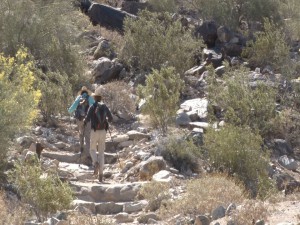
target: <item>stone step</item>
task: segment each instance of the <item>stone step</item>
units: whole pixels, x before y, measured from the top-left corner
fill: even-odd
[[[141,212],[148,204],[149,203],[145,200],[136,201],[128,202],[96,202],[98,203],[88,201],[80,200],[77,199],[72,202],[72,207],[73,205],[74,209],[83,208],[88,209],[91,213],[95,214],[108,215],[116,214],[124,212],[127,213],[134,213]]]
[[[76,164],[80,163],[80,153],[75,153],[64,151],[58,151],[44,150],[42,153],[42,157],[50,158],[51,159],[55,159],[59,161],[60,162],[71,163]],[[105,152],[105,164],[113,164],[117,162],[118,156],[116,153],[109,153]]]
[[[108,183],[92,182],[70,181],[71,186],[75,192],[76,197],[80,200],[97,203],[100,202],[129,202],[134,201],[138,192],[142,186],[145,182],[123,183],[124,184],[116,183]]]

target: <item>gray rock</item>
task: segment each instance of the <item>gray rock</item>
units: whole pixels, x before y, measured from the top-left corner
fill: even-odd
[[[163,182],[168,182],[170,181],[172,177],[171,178],[171,173],[169,171],[165,170],[162,170],[158,172],[159,173],[154,174],[152,178],[154,181]]]
[[[191,121],[191,120],[188,114],[182,110],[180,110],[177,112],[176,119],[176,125],[179,126],[187,126]]]
[[[225,215],[225,208],[222,206],[218,206],[217,208],[212,211],[211,215],[213,220],[220,219],[218,218],[223,218]]]
[[[152,213],[147,213],[139,216],[137,219],[138,222],[141,223],[147,223],[150,218],[156,220],[158,220],[159,219],[157,215],[155,213],[151,212]]]
[[[162,170],[166,169],[166,163],[163,157],[159,157],[153,156],[148,159],[148,160],[141,163],[140,168],[139,174],[141,179],[146,179],[146,180],[150,178],[156,173]]]
[[[119,213],[123,211],[123,204],[119,203],[109,202],[105,202],[101,203],[96,203],[96,213],[99,214],[106,215],[111,214],[115,214]]]
[[[296,171],[298,167],[298,163],[293,159],[289,159],[286,155],[281,156],[278,160],[279,164],[280,164],[284,167],[289,170]]]
[[[102,57],[106,57],[110,58],[112,55],[112,50],[111,50],[109,41],[105,39],[101,39],[99,43],[93,55],[96,60]]]
[[[274,142],[273,152],[274,154],[279,156],[288,155],[292,155],[294,152],[292,148],[290,146],[285,140],[281,139],[275,139]]]
[[[142,133],[135,130],[132,130],[126,133],[129,137],[129,140],[134,140],[138,141],[145,138],[148,139],[150,138],[150,135],[148,134]]]
[[[117,223],[129,223],[134,221],[134,220],[128,213],[122,212],[123,213],[118,213],[118,214],[114,216],[114,220],[115,219]]]
[[[210,224],[210,220],[207,216],[203,215],[200,215],[196,217],[194,225],[208,225]]]
[[[265,224],[264,220],[259,220],[255,222],[255,225],[265,225]]]
[[[207,116],[207,112],[208,100],[204,98],[194,98],[196,99],[191,99],[184,102],[180,105],[180,108],[187,112],[195,112],[198,116],[201,119],[205,119]]]
[[[229,216],[227,215],[231,215],[232,212],[236,209],[236,205],[233,203],[231,203],[227,208],[225,214],[225,215]]]
[[[185,76],[192,76],[201,75],[206,69],[204,65],[199,65],[201,66],[196,66],[190,69],[185,72]]]

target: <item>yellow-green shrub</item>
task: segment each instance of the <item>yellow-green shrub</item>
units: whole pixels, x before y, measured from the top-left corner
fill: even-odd
[[[201,40],[193,38],[193,37],[190,31],[184,31],[179,21],[174,21],[169,13],[151,13],[147,11],[141,11],[138,19],[127,19],[125,22],[125,34],[124,36],[125,44],[121,52],[120,57],[123,61],[130,65],[138,66],[139,69],[148,70],[152,68],[156,69],[160,69],[161,67],[166,65],[175,67],[177,72],[182,73],[191,68],[194,64],[193,57],[194,52],[203,45]]]
[[[51,213],[55,213],[59,210],[69,209],[72,199],[73,201],[72,191],[68,184],[61,181],[55,171],[49,171],[46,173],[43,172],[39,163],[26,164],[16,163],[15,168],[10,174],[10,181],[17,187],[20,194],[22,202],[29,204],[32,208],[38,220],[41,221],[45,220]]]
[[[37,107],[41,96],[41,91],[34,88],[35,79],[34,72],[35,71],[33,61],[25,48],[21,48],[14,57],[6,57],[2,54],[0,54],[0,147],[1,145],[0,152],[1,167],[4,165],[2,160],[4,160],[6,153],[9,139],[16,133],[30,125],[36,117],[38,113]]]
[[[175,68],[171,67],[167,67],[160,70],[154,70],[152,74],[148,75],[146,81],[146,85],[144,86],[138,85],[138,93],[140,97],[146,99],[145,105],[142,107],[142,111],[150,116],[150,118],[154,125],[160,128],[164,134],[166,134],[169,123],[174,119],[178,105],[179,101],[180,93],[183,87],[184,83],[181,79],[179,74],[177,74]]]

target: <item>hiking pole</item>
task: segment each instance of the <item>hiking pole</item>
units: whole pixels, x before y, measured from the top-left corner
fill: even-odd
[[[122,168],[121,165],[119,158],[119,155],[117,151],[116,151],[118,163],[119,163],[120,168]],[[109,126],[108,129],[111,139],[111,140],[113,144],[113,141],[111,133]]]

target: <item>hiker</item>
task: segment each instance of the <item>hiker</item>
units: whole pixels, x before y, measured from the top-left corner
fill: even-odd
[[[91,165],[90,148],[90,131],[91,127],[89,122],[85,127],[83,121],[87,113],[89,107],[95,103],[94,99],[91,96],[92,92],[85,87],[84,85],[78,93],[78,95],[73,103],[67,111],[71,114],[75,112],[75,117],[77,121],[79,131],[80,151],[81,156],[80,157],[80,161],[85,164],[89,166]],[[86,144],[84,149],[84,143]]]
[[[104,156],[106,133],[109,127],[108,122],[112,122],[113,118],[111,113],[107,106],[102,102],[102,98],[99,87],[92,95],[95,99],[95,103],[89,108],[87,115],[84,120],[84,124],[88,124],[91,120],[91,126],[90,124],[91,132],[91,144],[90,153],[92,158],[94,170],[94,175],[98,175],[99,181],[102,183],[103,179]],[[97,154],[97,148],[98,150],[98,157]]]

